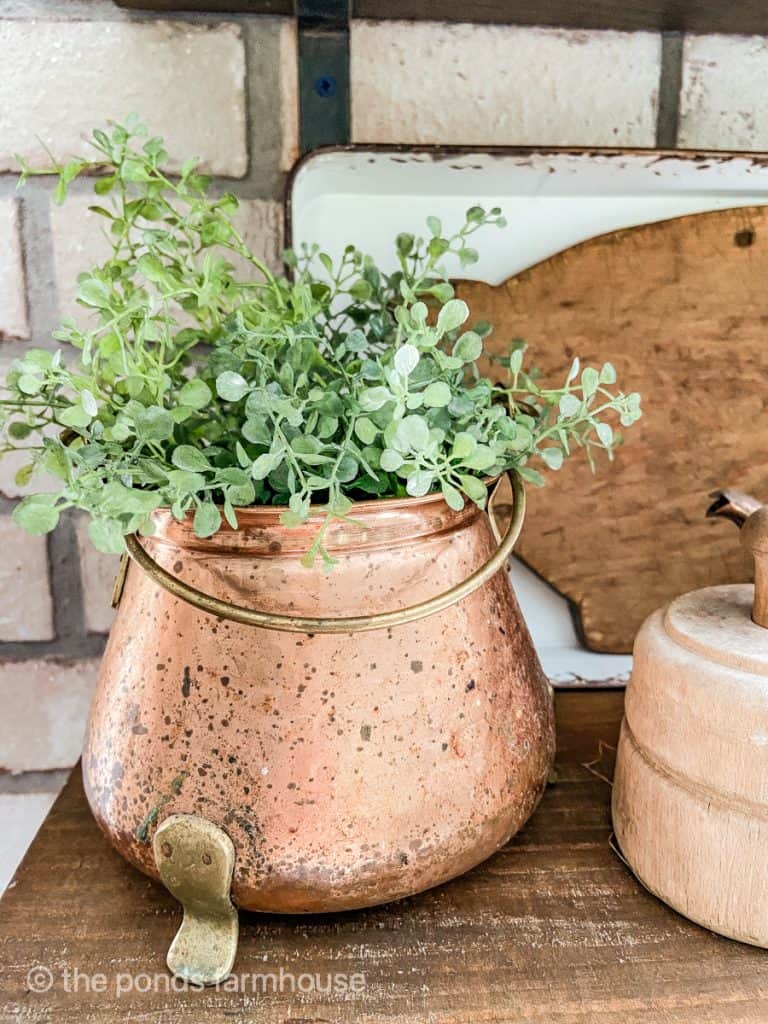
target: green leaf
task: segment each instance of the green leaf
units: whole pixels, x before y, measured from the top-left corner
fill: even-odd
[[[606,448],[612,445],[614,438],[613,430],[610,424],[606,422],[599,422],[596,426],[596,433],[602,445],[606,447]]]
[[[388,472],[394,472],[402,466],[404,460],[401,454],[391,449],[385,449],[382,453],[380,459],[380,466],[383,471]]]
[[[426,223],[431,234],[435,237],[441,236],[442,228],[441,222],[437,217],[431,216],[426,217]]]
[[[559,405],[559,411],[562,417],[571,418],[581,413],[582,403],[581,399],[572,393],[566,393],[560,398]]]
[[[249,479],[247,482],[240,484],[233,484],[227,487],[226,492],[227,499],[236,507],[246,507],[252,504],[255,498],[255,486]]]
[[[460,359],[466,363],[476,361],[482,353],[483,349],[483,342],[481,337],[473,331],[467,331],[457,341],[453,348],[453,355]]]
[[[22,421],[14,421],[9,424],[7,430],[8,436],[15,440],[22,440],[26,438],[32,433],[33,429],[30,425]]]
[[[59,424],[63,426],[68,426],[78,430],[87,427],[93,418],[78,404],[77,404],[57,413],[56,419]]]
[[[350,455],[344,455],[339,462],[336,471],[336,479],[341,483],[348,483],[354,480],[358,473],[359,469],[356,459]]]
[[[51,498],[55,500],[55,496],[48,496],[32,495],[22,500],[15,508],[12,517],[15,523],[27,532],[34,535],[42,535],[50,532],[57,526],[59,518],[59,511],[51,504]]]
[[[388,402],[392,400],[392,395],[386,387],[374,387],[363,390],[360,394],[359,399],[361,408],[365,411],[371,412],[379,410]]]
[[[414,235],[407,233],[402,233],[397,235],[395,242],[397,251],[400,256],[404,257],[408,256],[413,248],[415,241]]]
[[[150,281],[154,283],[162,283],[168,280],[169,276],[169,272],[165,265],[160,258],[155,255],[149,254],[144,254],[137,260],[137,269]]]
[[[450,484],[443,482],[441,485],[441,489],[444,499],[451,509],[459,512],[463,509],[465,504],[464,499],[459,491]]]
[[[563,453],[560,448],[550,447],[540,450],[540,454],[543,460],[550,469],[555,470],[559,470],[563,463]]]
[[[464,459],[464,465],[470,468],[481,472],[489,469],[498,461],[495,452],[489,447],[485,445],[479,444],[472,453]]]
[[[438,331],[441,335],[452,331],[458,328],[465,322],[469,315],[469,310],[467,305],[463,300],[457,299],[450,299],[441,309],[438,315],[437,322],[437,327]]]
[[[94,519],[89,523],[88,530],[89,536],[95,548],[102,553],[111,554],[121,554],[125,549],[124,534],[119,522],[113,519]]]
[[[467,475],[460,475],[459,480],[462,488],[468,497],[477,504],[484,506],[487,498],[487,490],[485,484],[479,479],[475,477]]]
[[[17,381],[17,387],[22,393],[30,396],[34,396],[40,393],[43,385],[42,379],[32,374],[22,374]]]
[[[536,486],[541,487],[545,485],[545,479],[539,472],[527,466],[518,467],[517,471],[522,479]]]
[[[211,401],[213,396],[211,391],[207,384],[202,380],[198,378],[193,378],[185,383],[178,392],[178,399],[180,404],[189,406],[197,410],[205,409]]]
[[[396,350],[394,358],[394,366],[396,371],[403,377],[408,377],[413,371],[419,363],[419,352],[417,348],[410,344],[405,344]]]
[[[406,485],[406,489],[408,494],[414,497],[418,497],[426,495],[430,490],[434,481],[434,473],[423,470],[417,470],[409,475]]]
[[[439,260],[450,248],[449,242],[445,239],[436,237],[431,239],[427,247],[429,255],[434,260]]]
[[[281,452],[273,453],[271,452],[263,454],[256,458],[252,464],[251,473],[254,480],[263,480],[282,463],[283,456]]]
[[[455,436],[451,454],[453,458],[462,460],[471,455],[477,446],[477,442],[474,436],[467,432],[458,432]]]
[[[379,435],[379,429],[368,417],[361,417],[355,421],[355,432],[357,436],[363,444],[368,445],[372,444]]]
[[[173,465],[182,470],[186,470],[192,472],[204,472],[211,468],[208,460],[203,452],[189,445],[180,445],[174,449],[171,458]]]
[[[98,413],[98,406],[96,400],[91,391],[84,388],[80,395],[80,401],[84,411],[92,417],[96,417]]]
[[[109,288],[101,281],[92,277],[86,277],[78,282],[77,300],[83,305],[90,307],[102,309],[109,308],[111,301]]]
[[[446,303],[454,297],[454,288],[449,282],[440,282],[427,289],[427,293],[433,296],[440,303]]]
[[[135,415],[134,420],[138,439],[145,441],[166,441],[173,437],[174,421],[169,411],[158,406],[150,406]]]
[[[184,470],[176,469],[168,472],[167,476],[170,487],[178,494],[185,495],[194,494],[200,491],[205,487],[206,483],[205,477],[201,474]]]
[[[588,398],[595,394],[599,381],[599,372],[592,367],[586,367],[582,373],[581,380],[582,391],[584,398]]]
[[[429,427],[426,421],[419,415],[410,415],[403,418],[398,424],[392,439],[391,446],[397,450],[408,453],[413,452],[423,452],[429,444]]]
[[[250,389],[248,382],[238,373],[231,371],[226,371],[218,376],[216,380],[216,386],[219,397],[229,402],[238,402],[247,394]]]
[[[254,444],[270,445],[272,436],[270,428],[266,421],[262,419],[247,419],[243,425],[242,430],[242,436],[248,441]]]
[[[423,392],[423,401],[426,406],[432,408],[441,408],[447,406],[451,400],[451,391],[447,384],[441,381],[437,381],[429,385]]]
[[[211,536],[217,532],[221,525],[221,515],[219,510],[216,505],[211,502],[205,502],[198,507],[195,513],[193,523],[193,529],[196,536],[200,538],[206,538]]]
[[[366,301],[372,297],[373,290],[369,282],[361,278],[360,278],[350,287],[349,292],[351,297],[358,301]]]
[[[224,483],[239,486],[245,486],[249,485],[251,480],[250,473],[239,467],[227,467],[218,471],[218,480]]]
[[[101,195],[107,195],[114,187],[116,182],[116,178],[113,174],[96,180],[93,187],[96,194]]]

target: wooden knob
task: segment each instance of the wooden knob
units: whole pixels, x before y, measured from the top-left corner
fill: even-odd
[[[752,618],[754,622],[763,627],[768,629],[768,506],[763,506],[748,517],[741,530],[741,540],[746,549],[752,553],[755,563],[755,592]]]

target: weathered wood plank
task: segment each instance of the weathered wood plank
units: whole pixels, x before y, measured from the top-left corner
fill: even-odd
[[[393,18],[468,21],[492,23],[562,26],[589,29],[652,30],[762,34],[768,33],[768,12],[762,0],[742,0],[735,4],[725,5],[719,0],[683,0],[672,5],[665,0],[634,0],[630,3],[620,3],[615,0],[479,0],[469,9],[459,0],[386,0],[353,0],[351,12],[355,17],[381,19]],[[118,6],[151,11],[203,11],[219,13],[293,14],[296,6],[289,0],[116,0]]]
[[[140,876],[111,851],[90,819],[77,773],[70,780],[0,905],[0,1020],[5,1024],[114,1024],[128,1020],[142,1024],[220,1024],[225,1020],[281,1024],[580,1024],[717,1024],[763,1022],[768,1018],[768,960],[759,950],[721,939],[685,921],[644,892],[609,848],[609,786],[592,772],[610,773],[623,694],[602,691],[557,694],[559,733],[558,777],[532,821],[511,844],[475,871],[433,891],[369,911],[305,918],[242,915],[241,944],[235,969],[238,974],[290,971],[296,974],[364,974],[365,991],[354,998],[322,993],[197,991],[115,994],[120,975],[144,973],[166,979],[163,956],[180,918],[176,904],[160,887]],[[105,993],[65,992],[62,970],[106,976]],[[54,984],[48,994],[28,992],[25,975],[37,963],[52,970]]]
[[[674,4],[661,0],[633,0],[629,2],[614,0],[478,0],[469,8],[459,0],[431,0],[430,4],[419,0],[353,0],[353,12],[355,17],[422,19],[561,26],[577,28],[634,30],[653,29],[680,31],[761,34],[768,32],[768,12],[760,0],[739,0],[737,4],[726,5],[718,0],[681,0]]]

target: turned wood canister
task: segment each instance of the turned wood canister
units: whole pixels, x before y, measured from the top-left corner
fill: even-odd
[[[613,790],[613,828],[622,852],[640,881],[653,893],[692,920],[719,933],[752,944],[768,947],[768,573],[764,564],[768,551],[768,507],[738,516],[738,504],[724,499],[713,505],[714,513],[744,521],[742,540],[755,556],[757,583],[711,587],[686,594],[650,616],[637,635],[631,681],[627,691]]]

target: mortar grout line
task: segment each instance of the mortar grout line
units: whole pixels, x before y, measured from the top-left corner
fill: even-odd
[[[84,600],[76,526],[76,512],[68,509],[62,516],[56,529],[48,535],[48,551],[49,573],[56,639],[65,645],[79,641],[88,636],[85,618]]]
[[[19,194],[21,211],[21,237],[25,254],[27,300],[28,304],[31,343],[50,348],[50,336],[59,324],[58,303],[54,266],[52,229],[50,214],[52,192],[55,185],[38,178],[28,179]]]
[[[684,32],[661,32],[661,52],[656,133],[656,147],[663,149],[676,149],[678,144],[679,124],[680,94],[682,84]]]
[[[72,638],[64,641],[58,639],[51,641],[17,641],[0,643],[0,664],[21,663],[32,660],[47,660],[66,663],[87,659],[101,659],[107,638],[103,634],[85,634],[84,636]]]

